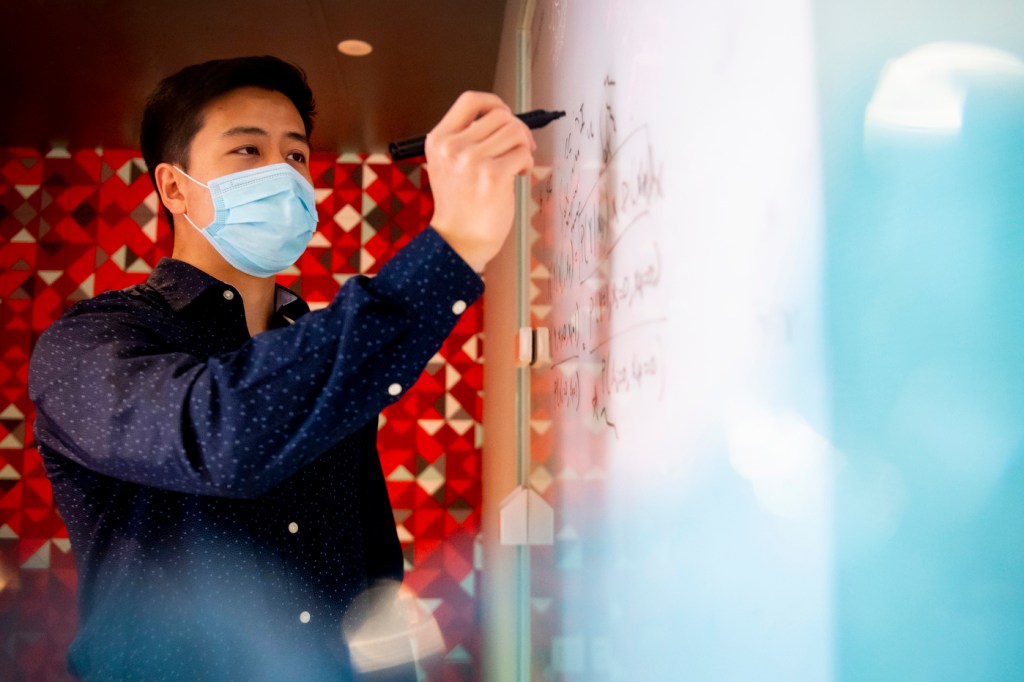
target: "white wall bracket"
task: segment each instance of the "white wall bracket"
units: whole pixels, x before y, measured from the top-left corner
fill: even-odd
[[[502,501],[500,507],[500,541],[502,545],[552,545],[554,540],[554,510],[536,491],[520,485]]]

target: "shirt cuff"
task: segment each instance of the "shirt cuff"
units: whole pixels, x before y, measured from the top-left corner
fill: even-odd
[[[400,301],[411,309],[424,316],[451,314],[459,315],[482,294],[484,287],[482,279],[451,247],[432,227],[427,227],[383,266],[374,279],[374,287],[388,297]]]

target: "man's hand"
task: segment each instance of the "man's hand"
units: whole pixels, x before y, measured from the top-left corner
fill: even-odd
[[[529,173],[533,166],[534,141],[530,130],[498,96],[489,93],[465,92],[427,136],[425,148],[435,208],[431,225],[469,265],[479,272],[499,251],[512,225],[515,207],[514,180],[516,175]]]

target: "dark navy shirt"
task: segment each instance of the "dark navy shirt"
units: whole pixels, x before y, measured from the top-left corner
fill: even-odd
[[[37,409],[35,433],[60,513],[67,525],[79,575],[79,632],[68,654],[71,671],[89,679],[345,679],[348,665],[340,624],[347,605],[377,579],[401,579],[403,562],[376,445],[377,414],[410,387],[455,325],[460,313],[483,292],[480,277],[430,228],[401,250],[374,278],[352,277],[325,309],[312,312],[297,296],[279,286],[273,328],[250,339],[239,292],[181,260],[162,259],[145,283],[76,304],[40,337],[31,360],[29,388]]]

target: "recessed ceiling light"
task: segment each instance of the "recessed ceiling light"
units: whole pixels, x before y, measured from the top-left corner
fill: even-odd
[[[370,44],[364,41],[355,39],[351,39],[341,41],[336,48],[343,54],[356,57],[366,56],[372,52],[373,48]]]

